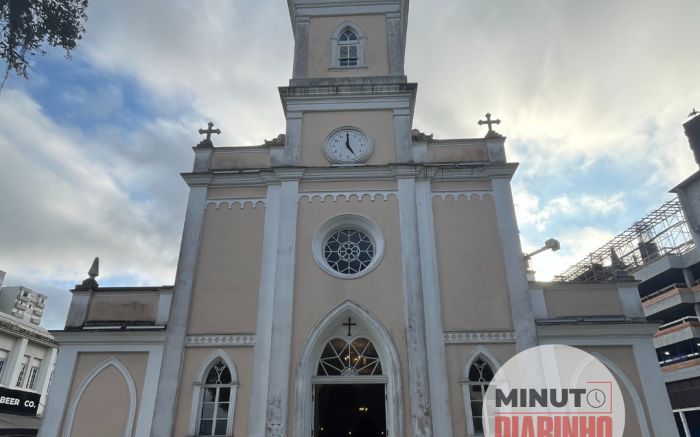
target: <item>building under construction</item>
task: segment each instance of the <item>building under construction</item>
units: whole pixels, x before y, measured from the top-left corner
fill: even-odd
[[[674,197],[571,267],[555,279],[561,282],[583,282],[606,281],[632,276],[639,281],[638,287],[646,319],[660,323],[658,331],[653,339],[681,437],[700,437],[700,170],[671,190]],[[700,166],[700,115],[694,112],[684,126],[696,159]]]

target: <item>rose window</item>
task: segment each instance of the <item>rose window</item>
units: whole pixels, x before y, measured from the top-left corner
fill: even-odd
[[[359,231],[351,229],[343,229],[332,234],[328,239],[324,248],[324,257],[328,265],[337,272],[343,274],[356,274],[366,269],[370,265],[375,254],[375,249],[372,241],[369,236]]]

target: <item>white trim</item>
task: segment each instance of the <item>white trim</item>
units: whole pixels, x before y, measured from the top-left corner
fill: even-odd
[[[382,197],[385,202],[391,195],[398,199],[398,193],[395,191],[349,191],[345,192],[301,192],[299,195],[299,201],[305,200],[311,203],[317,198],[321,200],[322,204],[330,198],[334,203],[340,198],[347,202],[353,200],[353,196],[358,201],[362,201],[365,196],[369,197],[371,201],[375,201],[375,197]]]
[[[401,377],[399,357],[389,332],[376,317],[364,308],[349,300],[343,302],[331,310],[320,320],[309,334],[300,354],[300,360],[296,369],[295,390],[295,408],[293,421],[293,437],[306,437],[311,435],[313,425],[312,382],[323,348],[329,338],[333,336],[333,331],[346,317],[354,317],[359,326],[363,323],[367,328],[366,336],[375,346],[382,364],[382,368],[388,379],[387,386],[387,410],[386,414],[388,437],[403,437],[403,397],[401,389]]]
[[[364,216],[352,214],[344,214],[332,218],[324,223],[319,227],[314,235],[312,242],[312,254],[315,261],[320,268],[326,273],[334,277],[342,279],[355,279],[366,275],[376,268],[381,261],[384,253],[385,245],[381,231],[378,225],[368,218]],[[324,246],[330,236],[334,233],[346,228],[358,230],[368,235],[371,239],[374,247],[375,253],[369,265],[363,270],[357,273],[351,274],[343,274],[336,271],[328,265],[324,256]]]
[[[368,95],[318,96],[288,97],[285,99],[287,106],[287,111],[302,112],[341,111],[362,111],[360,110],[403,109],[410,110],[411,104],[411,93],[406,94],[378,95],[366,96]],[[409,122],[408,126],[410,129],[410,115],[405,115]]]
[[[219,348],[211,353],[208,357],[203,360],[196,374],[193,390],[189,428],[189,435],[197,435],[198,431],[199,417],[202,405],[202,398],[203,394],[202,389],[206,377],[206,373],[217,359],[222,359],[230,370],[232,379],[231,384],[231,397],[227,420],[227,428],[226,435],[233,436],[233,431],[236,403],[236,398],[239,382],[237,369],[234,362],[226,352]]]
[[[469,371],[472,364],[478,357],[483,357],[491,367],[491,371],[495,374],[501,366],[500,362],[496,359],[486,347],[479,345],[473,349],[467,357],[463,370],[462,385],[462,389],[463,401],[466,415],[467,433],[468,436],[474,436],[473,416],[471,410],[471,403],[470,390],[468,382]]]
[[[483,200],[485,196],[493,197],[493,192],[489,191],[485,191],[471,191],[449,192],[438,192],[436,191],[432,192],[432,198],[434,199],[439,198],[444,201],[450,198],[453,200],[459,200],[460,197],[464,197],[466,200],[470,200],[474,197],[478,197],[480,201]]]
[[[511,331],[446,331],[444,334],[444,343],[449,344],[465,344],[506,343],[515,343],[516,339],[515,332]]]
[[[241,347],[247,347],[254,346],[256,338],[254,334],[226,334],[222,335],[199,335],[187,336],[185,339],[185,347],[207,347],[218,346]]]
[[[441,291],[439,281],[439,275],[430,182],[425,180],[416,181],[416,197],[421,274],[423,291],[429,380],[430,384],[430,395],[433,435],[438,436],[451,437],[453,434],[449,396],[445,346],[442,320]]]
[[[71,436],[73,424],[79,403],[84,392],[92,381],[104,370],[113,365],[123,376],[128,388],[130,400],[126,426],[124,433],[124,437],[131,437],[134,424],[134,419],[136,408],[136,387],[133,378],[126,367],[116,358],[110,357],[90,372],[81,383],[70,405],[66,419],[66,424],[64,428],[63,437],[67,437]]]
[[[215,206],[218,211],[222,205],[226,205],[231,210],[233,206],[237,206],[241,209],[245,209],[246,206],[250,206],[254,209],[260,204],[266,205],[267,199],[265,198],[227,198],[223,199],[208,199],[206,202],[205,208],[208,208],[210,206]]]
[[[319,2],[314,2],[309,4],[295,4],[296,15],[317,16],[341,16],[356,15],[381,14],[401,11],[401,7],[399,2],[365,2],[357,4],[353,4],[345,2],[338,4],[319,4]]]

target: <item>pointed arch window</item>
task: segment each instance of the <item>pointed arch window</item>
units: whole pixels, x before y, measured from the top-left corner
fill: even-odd
[[[483,355],[479,355],[470,364],[467,372],[466,379],[463,383],[463,388],[468,430],[468,435],[479,436],[484,435],[484,431],[482,418],[483,401],[490,382],[494,376],[493,367]]]
[[[331,39],[331,68],[357,68],[366,66],[364,57],[366,37],[360,28],[354,23],[349,21],[341,24],[334,33]]]
[[[220,357],[216,357],[201,375],[199,382],[195,386],[194,401],[197,401],[196,412],[196,421],[193,425],[195,435],[202,436],[232,436],[234,411],[237,385],[237,377],[235,368]]]

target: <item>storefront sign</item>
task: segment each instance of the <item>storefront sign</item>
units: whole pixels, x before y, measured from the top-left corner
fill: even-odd
[[[40,394],[4,388],[0,386],[0,412],[14,414],[35,416],[38,408],[41,396]]]

